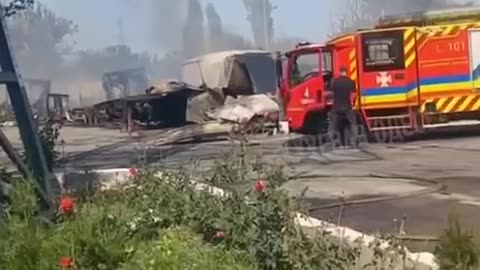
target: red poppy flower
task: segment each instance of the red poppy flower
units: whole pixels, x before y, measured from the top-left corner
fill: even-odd
[[[59,207],[59,211],[64,214],[70,214],[74,212],[74,199],[70,197],[66,196],[66,197],[61,198]]]
[[[129,170],[130,177],[131,176],[133,176],[134,177],[138,175],[138,171],[137,168],[133,167],[132,166]]]
[[[265,190],[266,186],[266,182],[262,180],[258,180],[255,185],[255,190],[258,192],[263,192]]]
[[[60,260],[60,264],[62,268],[69,269],[74,267],[74,260],[70,257],[62,257]]]
[[[222,231],[217,231],[215,237],[219,239],[221,239],[225,238],[225,233]]]

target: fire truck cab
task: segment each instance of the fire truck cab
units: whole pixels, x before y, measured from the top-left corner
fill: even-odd
[[[339,38],[337,42],[325,44],[320,44],[302,43],[298,44],[294,50],[285,53],[284,61],[282,70],[277,77],[282,78],[279,88],[282,96],[285,113],[286,118],[289,122],[291,130],[303,133],[312,134],[323,133],[327,131],[328,125],[328,113],[331,107],[333,100],[333,96],[330,88],[332,80],[340,74],[340,68],[343,66],[347,68],[355,68],[352,66],[346,65],[344,60],[351,57],[350,50],[354,45],[350,39]],[[357,96],[355,93],[352,97],[352,104],[357,105]],[[350,78],[356,81],[356,71],[350,73]],[[359,121],[361,116],[359,113]]]
[[[331,51],[326,50],[326,46],[319,44],[313,44],[306,42],[298,43],[294,49],[284,54],[282,58],[282,63],[277,65],[278,78],[280,78],[279,85],[280,93],[285,114],[285,120],[287,120],[292,131],[304,133],[318,133],[326,131],[327,125],[327,108],[329,104],[329,98],[328,87],[333,75],[331,56]]]

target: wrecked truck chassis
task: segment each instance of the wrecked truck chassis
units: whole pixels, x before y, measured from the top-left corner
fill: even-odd
[[[195,90],[186,89],[162,94],[148,95],[140,95],[134,96],[102,102],[91,107],[73,109],[72,116],[84,125],[93,126],[101,126],[105,127],[112,126],[123,129],[130,133],[140,129],[147,129],[178,128],[175,130],[181,130],[196,129],[196,133],[186,137],[196,138],[210,135],[208,130],[201,131],[204,123],[200,124],[190,123],[186,121],[186,110],[188,102],[190,98],[200,93]],[[220,132],[214,131],[215,135],[219,133],[218,135],[238,136],[240,134],[271,134],[277,128],[278,120],[274,116],[278,114],[267,114],[263,115],[256,115],[247,121],[240,122],[212,120],[207,122],[207,126],[211,124],[218,126],[224,126],[224,128],[220,128]],[[150,115],[148,115],[146,108],[150,105]]]
[[[78,108],[73,110],[73,115],[85,125],[106,126],[110,124],[123,128],[129,132],[131,132],[143,125],[149,128],[158,128],[177,127],[185,125],[185,111],[188,98],[195,94],[193,90],[185,90],[156,95],[137,95],[118,99],[110,100],[96,104],[91,107]]]

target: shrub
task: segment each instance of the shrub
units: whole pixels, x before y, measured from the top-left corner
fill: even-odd
[[[125,265],[124,270],[151,269],[174,270],[181,270],[185,269],[194,270],[255,270],[254,264],[244,257],[237,256],[220,248],[204,244],[198,236],[188,230],[173,229],[163,232],[159,240],[149,244],[140,246],[131,261]]]
[[[247,190],[233,189],[225,196],[214,196],[207,192],[200,192],[193,187],[188,176],[184,174],[165,172],[156,177],[148,173],[136,179],[136,185],[118,195],[139,213],[138,218],[132,221],[132,227],[137,233],[144,234],[146,228],[188,226],[196,233],[202,236],[204,240],[213,244],[219,245],[232,252],[243,252],[254,258],[258,269],[348,269],[357,259],[357,249],[345,245],[341,245],[326,235],[315,237],[309,236],[296,226],[295,222],[296,212],[302,210],[299,203],[288,196],[285,192],[278,189],[268,181],[264,181],[265,186],[256,189],[253,183]],[[219,233],[223,236],[218,237]]]
[[[50,240],[54,239],[54,230],[51,223],[36,216],[36,198],[32,186],[24,182],[21,182],[15,185],[15,189],[11,197],[12,203],[6,210],[6,212],[0,223],[0,265],[5,269],[36,269],[43,270],[50,269],[57,264],[55,251],[69,247]]]
[[[12,202],[3,221],[0,225],[0,263],[2,269],[21,270],[25,269],[38,270],[62,269],[61,263],[69,259],[76,269],[100,270],[111,269],[150,269],[148,265],[153,260],[158,265],[165,265],[161,269],[203,269],[234,269],[253,269],[247,256],[241,256],[220,248],[213,247],[199,240],[201,236],[196,236],[187,229],[178,229],[171,227],[163,229],[159,226],[155,228],[155,237],[146,237],[140,233],[147,230],[147,224],[141,224],[139,229],[132,228],[132,220],[138,217],[134,208],[130,208],[123,200],[113,200],[112,196],[106,195],[98,195],[99,200],[94,202],[84,202],[77,205],[73,215],[65,216],[59,216],[59,220],[55,223],[44,220],[36,216],[36,198],[30,184],[22,182],[16,185],[12,197]],[[165,245],[167,253],[159,254],[153,252]],[[201,268],[183,268],[187,263]]]
[[[448,226],[440,237],[439,243],[434,252],[441,270],[469,270],[478,269],[479,265],[479,255],[477,247],[475,244],[471,234],[463,230],[460,224],[458,217],[452,214],[448,217]]]
[[[52,171],[57,161],[60,157],[61,153],[57,151],[56,147],[58,143],[58,138],[59,140],[61,126],[52,119],[48,119],[46,123],[45,123],[43,127],[39,128],[37,132],[39,137],[39,141],[45,156],[46,165],[50,171]],[[21,153],[24,163],[28,164],[27,155],[25,151]]]
[[[46,162],[50,170],[52,170],[55,163],[60,156],[60,154],[55,148],[57,144],[58,139],[60,135],[60,128],[56,122],[52,119],[48,119],[44,126],[38,131],[40,142],[43,150],[45,154]]]
[[[211,172],[219,185],[226,185],[222,179],[235,186],[222,196],[215,196],[208,190],[199,191],[198,185],[193,182],[190,174],[177,171],[150,172],[145,170],[133,178],[133,182],[116,190],[95,193],[76,200],[74,208],[69,202],[54,223],[44,221],[36,217],[35,197],[29,184],[18,183],[12,196],[12,203],[4,223],[0,225],[0,263],[7,269],[59,269],[63,266],[73,265],[78,269],[98,270],[121,269],[227,269],[290,270],[319,269],[363,269],[358,266],[359,249],[332,238],[326,233],[306,232],[295,224],[296,212],[303,212],[301,204],[277,187],[286,180],[282,168],[265,169],[265,165],[241,163],[236,167],[220,166],[223,172],[238,170],[237,177],[227,178],[218,177],[219,173]],[[245,177],[244,171],[257,178]]]

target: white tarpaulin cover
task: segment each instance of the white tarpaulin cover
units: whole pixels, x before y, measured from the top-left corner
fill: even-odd
[[[276,89],[276,81],[275,62],[271,52],[254,50],[236,50],[234,51],[225,51],[207,54],[190,60],[185,63],[182,68],[182,81],[190,85],[197,87],[205,86],[211,89],[228,89],[228,93],[236,95],[245,95],[265,93],[269,92],[274,93]]]
[[[234,122],[239,122],[248,121],[256,115],[262,115],[266,113],[278,112],[279,108],[278,104],[266,95],[262,94],[257,95],[241,96],[235,99],[235,98],[228,97],[225,101],[224,105],[215,109],[215,110],[207,115],[216,120],[222,120]]]

